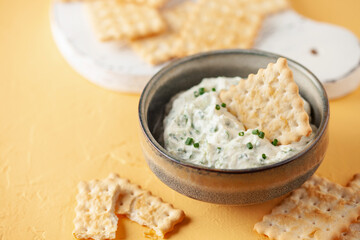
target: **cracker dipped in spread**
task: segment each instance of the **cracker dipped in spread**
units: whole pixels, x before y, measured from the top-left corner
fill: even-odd
[[[288,67],[285,59],[280,58],[276,64],[269,64],[268,69],[260,69],[257,75],[249,75],[249,79],[219,77],[215,78],[203,79],[201,83],[175,96],[169,104],[171,109],[164,120],[164,144],[169,153],[182,161],[212,168],[227,169],[244,169],[267,165],[279,162],[294,155],[303,149],[315,135],[316,127],[309,124],[310,106],[299,94],[297,86],[292,77],[292,73]],[[246,91],[249,96],[238,97]],[[240,114],[247,113],[246,117]]]

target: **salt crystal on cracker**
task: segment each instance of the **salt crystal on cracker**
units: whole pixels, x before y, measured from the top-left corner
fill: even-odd
[[[99,39],[103,41],[112,40],[124,39],[126,40],[139,38],[160,33],[166,29],[166,25],[157,9],[149,6],[129,3],[120,3],[116,0],[93,0],[85,3],[89,11],[93,23]]]
[[[74,236],[78,239],[92,239],[97,240],[110,239],[114,239],[116,234],[118,218],[115,214],[115,205],[120,192],[120,188],[116,182],[109,179],[103,180],[94,180],[87,182],[80,182],[78,186],[78,193],[76,197],[77,201],[77,206],[75,210],[76,214],[74,221],[75,228],[73,232]]]
[[[185,215],[183,211],[175,208],[170,204],[166,203],[159,197],[152,196],[150,192],[142,189],[138,186],[129,182],[128,180],[120,178],[117,174],[111,174],[108,178],[118,183],[120,187],[120,196],[117,205],[116,213],[126,215],[129,219],[154,230],[158,236],[163,237],[168,232],[172,230],[176,224],[182,221]]]
[[[296,190],[278,206],[274,208],[270,214],[265,216],[261,222],[255,224],[254,229],[259,233],[267,236],[271,239],[279,240],[292,239],[332,239],[340,237],[341,232],[347,230],[350,224],[355,221],[360,214],[360,197],[359,192],[351,188],[344,187],[317,176],[313,176],[298,189]]]
[[[193,10],[183,28],[178,39],[175,44],[177,51],[175,54],[178,57],[182,57],[188,55],[205,51],[229,48],[251,48],[262,21],[262,16],[258,14],[247,12],[239,6],[240,2],[236,0],[199,0]]]
[[[250,74],[246,80],[241,80],[236,86],[232,86],[229,90],[225,90],[220,93],[220,98],[227,106],[229,111],[234,114],[247,129],[258,129],[265,132],[265,136],[270,140],[276,139],[282,144],[287,144],[298,141],[304,136],[308,136],[312,131],[309,121],[309,117],[304,108],[304,103],[299,93],[298,87],[293,78],[292,72],[288,66],[285,58],[279,58],[276,64],[270,63],[266,69],[260,69],[256,75]]]
[[[152,64],[159,64],[166,61],[170,59],[175,55],[173,54],[174,48],[174,44],[178,38],[179,32],[186,20],[188,16],[195,4],[194,2],[185,1],[170,9],[165,9],[162,13],[165,20],[168,26],[167,30],[164,33],[154,36],[137,40],[131,42],[131,46],[135,52],[139,54],[143,59]]]

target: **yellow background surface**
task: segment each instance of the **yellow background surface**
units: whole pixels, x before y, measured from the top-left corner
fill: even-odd
[[[277,199],[263,204],[245,207],[212,205],[191,199],[174,192],[157,179],[148,168],[142,155],[139,143],[137,108],[139,95],[122,94],[105,90],[90,83],[72,70],[59,53],[52,39],[49,21],[49,0],[30,1],[26,0],[0,0],[0,240],[31,239],[73,239],[72,234],[76,191],[78,181],[106,177],[110,172],[114,171],[147,189],[185,211],[187,218],[168,237],[172,239],[262,239],[252,230],[255,223],[282,199]],[[327,155],[317,173],[338,183],[345,184],[355,173],[360,172],[360,89],[345,97],[331,102],[330,135],[330,143]],[[314,19],[338,24],[347,27],[360,37],[360,1],[356,0],[339,1],[335,0],[293,0],[293,6],[299,12]],[[145,239],[143,234],[148,229],[121,217],[116,239]]]

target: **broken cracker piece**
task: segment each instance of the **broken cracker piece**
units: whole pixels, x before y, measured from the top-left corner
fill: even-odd
[[[197,53],[211,50],[231,48],[251,48],[262,21],[262,16],[259,14],[249,12],[242,8],[241,7],[241,2],[236,0],[199,0],[193,10],[185,24],[175,45],[176,52],[174,52],[175,57],[181,57]]]
[[[250,74],[246,80],[241,80],[237,85],[233,86],[228,90],[225,90],[220,93],[220,98],[227,106],[229,111],[237,117],[242,124],[248,129],[258,129],[265,132],[265,136],[271,141],[276,138],[280,144],[284,145],[299,141],[302,136],[309,136],[312,131],[309,121],[309,117],[304,108],[304,103],[299,93],[298,87],[293,78],[292,72],[288,66],[285,58],[279,58],[275,64],[271,63],[264,69],[260,69],[256,75]]]
[[[189,14],[192,10],[195,4],[194,2],[185,1],[170,9],[163,10],[163,16],[168,26],[167,30],[161,34],[154,36],[146,38],[136,40],[131,42],[131,46],[135,52],[139,54],[144,60],[154,65],[159,64],[171,59],[174,55],[175,46],[174,44],[178,38],[179,32],[183,25],[186,21]]]
[[[126,40],[140,38],[161,33],[166,29],[166,25],[157,9],[149,6],[129,3],[120,3],[116,0],[93,0],[85,3],[89,12],[95,29],[99,39],[103,41],[114,40],[120,40],[118,39]]]
[[[116,212],[119,214],[124,214],[131,220],[154,230],[158,236],[163,237],[168,232],[172,230],[176,224],[182,221],[185,215],[183,211],[175,208],[170,204],[166,203],[159,197],[152,196],[150,192],[142,189],[138,186],[130,183],[128,180],[120,178],[117,174],[111,174],[108,178],[118,183],[120,187],[120,195]]]
[[[317,176],[313,176],[307,181],[300,188],[296,190],[279,205],[272,210],[271,214],[264,216],[262,221],[255,224],[254,230],[261,234],[268,236],[271,239],[279,240],[292,239],[331,239],[338,238],[343,231],[347,230],[350,224],[355,221],[360,214],[360,196],[358,192],[350,188],[344,187]]]
[[[115,239],[118,219],[115,213],[115,205],[120,192],[120,188],[116,182],[110,179],[106,179],[104,180],[94,180],[87,182],[80,182],[78,186],[78,193],[76,197],[77,201],[77,206],[75,210],[76,214],[74,221],[75,228],[72,234],[78,239],[92,239],[96,240],[111,239]]]

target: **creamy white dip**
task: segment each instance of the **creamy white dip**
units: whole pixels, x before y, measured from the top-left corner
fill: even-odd
[[[242,123],[224,107],[218,95],[220,91],[238,83],[242,79],[238,77],[234,78],[217,77],[217,78],[205,79],[199,84],[175,96],[169,104],[171,108],[164,120],[164,141],[165,147],[171,155],[183,161],[212,168],[227,169],[240,169],[251,168],[275,163],[283,160],[293,155],[302,150],[313,137],[316,129],[313,126],[313,133],[308,137],[304,137],[298,142],[287,145],[274,146],[266,137],[262,139],[259,136],[252,133],[253,129],[248,129],[246,132]],[[310,117],[310,105],[304,100],[306,110]],[[253,149],[249,149],[249,143],[251,143]]]

